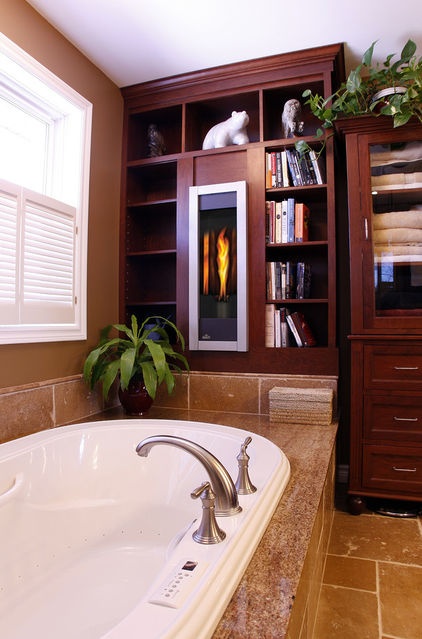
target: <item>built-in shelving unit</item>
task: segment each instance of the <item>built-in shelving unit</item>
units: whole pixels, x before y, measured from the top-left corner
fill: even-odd
[[[219,67],[129,87],[122,90],[125,103],[124,139],[122,178],[120,317],[125,322],[133,312],[141,319],[150,314],[160,314],[175,320],[185,336],[189,333],[188,269],[189,187],[245,180],[248,188],[248,229],[249,350],[245,353],[189,353],[191,367],[196,370],[337,374],[336,317],[335,210],[333,140],[328,139],[323,158],[326,180],[323,184],[266,189],[266,155],[274,149],[293,148],[295,139],[282,139],[281,115],[285,101],[295,98],[303,102],[302,93],[307,87],[324,95],[331,94],[344,75],[342,44],[322,47]],[[266,262],[280,259],[305,260],[312,266],[312,285],[310,298],[288,300],[289,306],[301,311],[309,321],[318,345],[311,348],[268,349],[265,345],[265,320],[267,303],[282,305],[287,300],[271,300],[266,297]],[[270,246],[266,241],[265,202],[269,199],[281,200],[287,196],[307,203],[311,212],[310,238],[308,242]],[[248,112],[248,144],[203,151],[202,144],[207,131],[215,124],[228,118],[234,110]],[[166,153],[157,157],[148,157],[147,132],[150,124],[156,124],[164,139]],[[303,139],[314,145],[318,122],[304,104],[301,118],[304,122]]]

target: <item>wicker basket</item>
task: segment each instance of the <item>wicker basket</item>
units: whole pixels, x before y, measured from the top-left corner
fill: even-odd
[[[270,422],[296,423],[323,425],[330,424],[332,420],[333,412],[333,389],[323,388],[304,388],[282,387],[275,387],[269,391],[270,417]]]

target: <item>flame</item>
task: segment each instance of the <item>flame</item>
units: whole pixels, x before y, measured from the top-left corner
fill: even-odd
[[[227,300],[227,283],[229,268],[229,241],[227,237],[225,237],[226,227],[224,227],[220,232],[217,238],[217,265],[220,284],[220,288],[218,298],[219,301],[223,300]]]
[[[203,294],[208,296],[209,290],[209,232],[205,232],[203,238]]]

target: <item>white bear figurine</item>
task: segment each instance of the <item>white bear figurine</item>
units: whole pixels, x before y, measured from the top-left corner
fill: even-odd
[[[239,112],[233,111],[230,118],[213,126],[206,135],[202,147],[204,150],[224,147],[232,144],[237,145],[245,144],[249,142],[249,139],[246,130],[246,128],[249,122],[249,117],[246,111]]]

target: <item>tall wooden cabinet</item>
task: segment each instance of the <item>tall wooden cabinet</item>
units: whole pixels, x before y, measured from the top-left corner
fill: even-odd
[[[388,118],[363,117],[341,122],[340,129],[345,139],[347,162],[350,255],[351,349],[351,438],[349,495],[351,511],[357,514],[362,510],[364,497],[377,497],[420,501],[422,494],[422,126],[417,122],[393,130]]]
[[[122,174],[120,267],[120,320],[127,321],[133,312],[141,319],[151,314],[165,315],[175,321],[184,335],[188,335],[189,310],[188,289],[189,267],[189,187],[240,181],[246,181],[248,205],[248,236],[249,348],[247,352],[235,353],[190,351],[188,355],[192,370],[321,374],[337,375],[335,209],[333,139],[328,140],[322,161],[325,176],[322,184],[266,188],[266,159],[268,153],[294,147],[294,138],[282,138],[281,114],[286,101],[295,97],[303,103],[302,93],[307,87],[324,95],[330,95],[344,76],[343,47],[339,44],[222,66],[128,87],[122,90],[125,105]],[[267,298],[266,277],[266,261],[287,259],[308,261],[312,268],[312,287],[308,299],[276,300],[278,306],[287,304],[305,315],[317,339],[317,346],[310,348],[267,348],[265,344],[265,321],[267,304],[274,301]],[[310,240],[301,244],[267,244],[266,239],[266,200],[280,200],[289,196],[307,204],[311,212]],[[229,118],[233,110],[247,111],[249,144],[202,151],[202,144],[207,131],[215,124]],[[150,124],[155,124],[163,136],[166,149],[164,155],[148,157],[147,132]],[[313,144],[318,122],[305,105],[302,110],[303,138]]]

